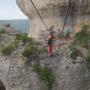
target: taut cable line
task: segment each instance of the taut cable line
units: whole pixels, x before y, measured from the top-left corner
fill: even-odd
[[[33,1],[31,0],[30,0],[33,6],[37,13],[44,25],[46,29],[47,31],[48,29],[48,28],[46,24],[40,14]]]
[[[69,0],[69,3],[66,9],[65,17],[64,22],[62,29],[62,33],[63,32],[66,22],[68,14],[69,9],[71,2],[71,0]]]

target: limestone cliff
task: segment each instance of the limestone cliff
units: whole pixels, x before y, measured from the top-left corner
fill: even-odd
[[[60,47],[55,47],[53,53],[54,53],[53,57],[49,58],[46,52],[42,53],[40,53],[36,56],[34,58],[34,56],[27,58],[25,58],[22,54],[23,50],[24,50],[28,43],[27,43],[23,45],[21,41],[17,41],[19,42],[16,42],[16,47],[11,54],[12,55],[4,56],[2,54],[0,50],[0,78],[6,87],[6,90],[47,90],[44,85],[42,81],[39,79],[39,75],[35,72],[32,69],[32,65],[36,64],[37,63],[43,67],[47,67],[51,69],[52,70],[55,77],[56,78],[52,88],[52,90],[90,90],[90,60],[87,62],[81,53],[78,54],[81,55],[76,57],[74,65],[72,62],[72,60],[70,57],[70,49],[69,44],[66,44]],[[53,25],[55,27],[55,31],[56,30],[62,26],[63,22],[63,18],[62,18],[65,12],[63,11],[63,13],[62,14],[62,10],[67,7],[65,6],[68,2],[68,0],[33,0],[36,6],[44,20],[48,27],[48,28]],[[44,26],[33,7],[29,0],[17,0],[18,5],[20,6],[22,11],[30,18],[30,30],[31,28],[29,35],[32,35],[33,38],[39,37],[40,30],[46,30]],[[75,28],[79,26],[84,23],[90,23],[89,15],[90,11],[89,6],[90,4],[89,0],[78,0],[74,3],[79,3],[74,5],[76,5],[75,12],[74,13],[75,17],[79,17],[79,19],[76,19],[75,22]],[[7,34],[3,33],[5,34],[0,34],[0,44],[10,45],[8,44],[11,43],[15,41],[15,36],[13,35]],[[90,42],[89,44],[89,49],[81,48],[80,48],[84,54],[89,50],[90,52]],[[84,3],[82,5],[81,1],[84,2],[84,1],[88,1],[88,4]],[[87,65],[88,63],[89,65],[89,69],[88,69]],[[64,7],[63,9],[60,7]],[[60,41],[56,41],[57,43]],[[70,22],[69,25],[71,24]],[[78,16],[77,14],[78,12]]]
[[[33,2],[40,14],[47,26],[47,28],[51,28],[49,27],[54,26],[55,28],[55,30],[60,29],[62,30],[62,27],[64,22],[64,18],[66,10],[69,0],[32,0]],[[80,25],[84,23],[90,23],[90,17],[89,19],[90,11],[90,0],[72,0],[71,6],[70,10],[72,10],[73,17],[73,21],[71,20],[70,15],[69,15],[66,26],[68,26],[72,28],[76,31],[78,30]],[[46,31],[46,29],[44,25],[40,19],[40,18],[37,13],[31,2],[31,0],[17,0],[17,3],[20,8],[24,13],[24,14],[28,16],[30,20],[30,26],[29,37],[38,38],[39,38],[40,34],[41,31],[44,30]]]
[[[36,64],[38,60],[38,64],[42,66],[42,67],[46,67],[50,68],[53,72],[55,77],[55,81],[53,85],[52,90],[90,90],[90,72],[88,68],[87,69],[87,64],[85,59],[81,56],[77,57],[76,62],[75,64],[72,63],[72,59],[70,57],[70,50],[68,46],[69,45],[63,45],[62,47],[58,47],[55,49],[54,50],[54,56],[50,58],[51,57],[48,57],[46,52],[42,53],[39,53],[37,57],[35,56],[27,58],[23,57],[22,53],[26,45],[23,45],[21,41],[17,42],[15,43],[17,43],[16,46],[17,46],[13,52],[8,56],[3,56],[1,52],[0,55],[0,78],[3,82],[6,88],[6,90],[47,90],[43,84],[43,82],[39,79],[39,75],[32,70],[32,65]],[[0,37],[0,43],[7,44],[13,42],[15,40],[15,36],[6,34],[2,34]],[[82,49],[84,53],[85,53],[86,50]],[[35,52],[37,52],[36,50]],[[89,62],[88,64],[90,64]]]

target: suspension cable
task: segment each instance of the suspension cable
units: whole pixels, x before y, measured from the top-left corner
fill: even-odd
[[[62,29],[62,33],[63,32],[66,22],[68,14],[69,9],[71,2],[71,0],[69,0],[69,3],[66,9],[65,17],[64,22]]]
[[[74,20],[75,13],[74,15],[75,7],[75,1],[73,2],[72,3],[70,7],[72,9],[70,10],[71,20],[72,30],[73,28],[73,23],[75,23]]]
[[[48,28],[46,24],[40,14],[35,5],[33,1],[31,0],[31,2],[33,6],[40,18],[44,25],[46,29],[47,31],[48,29]],[[66,9],[65,17],[64,22],[62,29],[62,33],[63,32],[66,22],[68,15],[69,8],[71,3],[71,0],[69,0],[69,3]]]
[[[38,15],[43,23],[46,29],[47,31],[48,29],[48,28],[46,24],[40,14],[35,5],[33,1],[31,0],[31,2]]]

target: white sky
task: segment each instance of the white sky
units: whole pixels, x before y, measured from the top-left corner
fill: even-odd
[[[0,20],[4,20],[15,19],[27,19],[27,18],[22,12],[21,10],[20,12],[20,10],[16,3],[16,0],[0,0]]]

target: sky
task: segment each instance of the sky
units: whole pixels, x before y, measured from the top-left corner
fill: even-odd
[[[6,20],[19,19],[27,19],[27,18],[22,12],[19,8],[16,3],[16,0],[0,0],[0,20]]]

